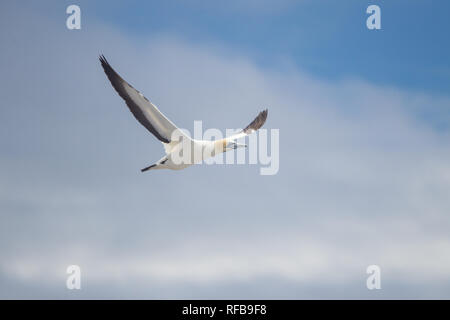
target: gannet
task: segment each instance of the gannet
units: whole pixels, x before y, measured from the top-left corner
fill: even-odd
[[[110,65],[104,56],[100,55],[99,59],[104,70],[113,87],[117,92],[125,101],[129,109],[137,120],[163,144],[166,155],[155,163],[140,170],[143,172],[156,169],[165,169],[180,170],[185,168],[221,153],[241,147],[246,147],[246,145],[237,143],[236,140],[252,133],[262,127],[266,120],[268,112],[268,109],[261,111],[253,121],[241,131],[226,138],[212,141],[192,139],[175,126],[172,122],[161,113],[159,109],[121,77]]]

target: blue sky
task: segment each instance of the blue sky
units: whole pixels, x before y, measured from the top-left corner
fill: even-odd
[[[450,293],[450,241],[449,90],[448,2],[444,1],[303,1],[157,1],[77,1],[82,11],[82,30],[66,30],[66,8],[73,1],[2,1],[0,15],[0,39],[3,44],[0,57],[2,103],[0,113],[0,298],[374,298],[448,298]],[[259,176],[259,166],[195,166],[179,172],[161,171],[143,174],[138,170],[162,157],[161,144],[137,123],[111,87],[97,60],[103,52],[116,70],[180,127],[192,130],[194,120],[203,120],[204,127],[233,128],[245,125],[264,107],[270,108],[266,128],[280,129],[280,172],[273,176]],[[78,263],[83,271],[82,290],[76,293],[65,288],[66,266]],[[382,291],[368,291],[365,286],[367,265],[379,264],[382,271]],[[367,5],[379,4],[382,12],[382,31],[368,31],[365,25]]]
[[[340,2],[303,0],[299,1],[250,1],[230,1],[226,3],[201,1],[150,1],[146,2],[130,1],[126,3],[99,1],[78,3],[83,6],[86,23],[91,19],[109,24],[128,34],[130,38],[159,34],[170,34],[193,43],[222,46],[244,55],[263,68],[284,70],[283,65],[294,66],[320,79],[335,81],[357,78],[382,86],[394,86],[419,92],[448,96],[450,92],[450,45],[446,33],[450,26],[447,16],[450,4],[445,1],[365,1],[353,0]],[[430,108],[417,115],[442,130],[447,130],[450,119],[450,111]],[[382,12],[382,30],[374,31],[366,29],[366,8],[373,3],[379,5]],[[69,0],[51,8],[62,10]]]
[[[87,11],[87,15],[114,25],[134,36],[156,33],[172,33],[193,42],[204,43],[217,43],[231,47],[247,55],[263,67],[276,68],[273,61],[282,58],[290,60],[298,67],[318,77],[334,80],[349,77],[359,77],[378,84],[391,85],[422,91],[448,94],[450,87],[450,45],[446,35],[450,25],[448,15],[450,4],[445,1],[313,1],[233,1],[224,3],[201,1],[177,1],[149,2],[130,1],[122,3],[96,1],[88,5],[94,12]],[[382,31],[371,31],[364,26],[368,16],[365,12],[370,3],[379,5],[382,11]]]
[[[83,8],[84,27],[89,29],[89,21],[99,21],[109,24],[134,37],[156,34],[173,34],[194,43],[208,43],[221,45],[237,50],[265,68],[277,68],[280,59],[285,59],[302,69],[318,77],[333,80],[351,77],[358,77],[382,85],[391,85],[421,91],[448,95],[450,88],[450,45],[446,35],[450,25],[448,18],[450,4],[446,1],[397,0],[391,1],[322,1],[303,0],[299,1],[228,1],[224,3],[213,1],[143,1],[133,0],[128,2],[112,1],[77,1]],[[382,30],[372,31],[365,28],[366,8],[372,4],[380,5],[382,13]],[[63,10],[72,1],[63,1],[51,4],[35,8],[57,12]]]

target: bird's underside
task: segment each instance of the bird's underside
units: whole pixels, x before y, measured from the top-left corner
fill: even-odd
[[[161,169],[165,169],[180,170],[223,152],[234,149],[242,145],[237,144],[235,141],[252,133],[262,127],[266,120],[268,112],[267,109],[259,113],[257,117],[244,129],[238,133],[224,139],[212,141],[192,139],[185,134],[160,112],[159,109],[121,77],[110,65],[102,54],[99,59],[104,70],[113,87],[124,100],[129,109],[137,120],[159,140],[163,143],[166,155],[155,163],[141,170],[143,172],[148,170]]]

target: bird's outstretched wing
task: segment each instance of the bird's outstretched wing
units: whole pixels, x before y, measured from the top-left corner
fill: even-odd
[[[145,97],[122,78],[110,65],[104,56],[102,54],[99,59],[104,70],[113,87],[125,101],[128,107],[138,121],[162,142],[165,143],[170,143],[172,133],[178,129],[175,125],[160,112],[158,108],[154,105]]]
[[[252,133],[256,131],[261,128],[264,124],[267,118],[268,112],[267,108],[266,110],[261,111],[255,119],[246,127],[241,131],[237,133],[226,138],[226,140],[231,141],[236,140]]]

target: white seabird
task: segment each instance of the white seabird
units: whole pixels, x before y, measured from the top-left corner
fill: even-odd
[[[235,143],[236,140],[252,133],[259,129],[265,123],[268,113],[267,109],[259,113],[257,117],[244,129],[238,133],[223,139],[213,141],[192,139],[185,134],[160,112],[158,108],[154,105],[145,97],[122,78],[110,65],[102,54],[99,58],[104,71],[114,88],[125,101],[128,107],[138,121],[158,139],[163,143],[166,155],[155,163],[145,168],[141,169],[142,172],[155,169],[165,169],[180,170],[223,152],[241,147],[245,147],[247,145]]]

